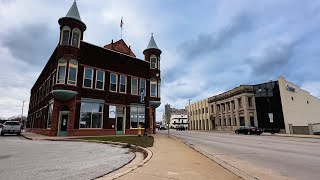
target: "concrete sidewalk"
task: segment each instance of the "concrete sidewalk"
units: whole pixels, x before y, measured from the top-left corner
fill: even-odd
[[[168,179],[199,180],[218,179],[241,179],[230,172],[214,162],[189,147],[174,137],[170,139],[167,135],[159,134],[154,135],[155,139],[154,146],[149,148],[153,153],[153,157],[149,161],[141,167],[119,178],[121,180],[131,180],[133,179],[146,180],[155,179],[153,180]]]

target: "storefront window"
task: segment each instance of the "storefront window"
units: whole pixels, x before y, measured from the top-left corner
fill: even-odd
[[[49,106],[48,111],[48,115],[47,128],[50,129],[52,124],[52,115],[53,107],[53,103],[50,103]]]
[[[102,128],[103,114],[103,103],[87,102],[82,102],[81,105],[80,124],[80,128]]]
[[[145,119],[145,107],[143,106],[131,106],[130,109],[130,116],[131,124],[131,128],[138,128],[139,126],[143,128],[144,127]]]

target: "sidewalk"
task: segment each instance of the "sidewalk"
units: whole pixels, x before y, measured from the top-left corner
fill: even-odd
[[[171,179],[196,180],[221,179],[241,179],[236,176],[216,163],[197,152],[181,142],[177,139],[173,138],[168,138],[168,135],[158,134],[154,134],[155,142],[153,147],[149,148],[153,153],[153,156],[148,163],[137,169],[119,178],[121,180],[133,180],[131,179],[147,180],[151,179],[156,180]]]

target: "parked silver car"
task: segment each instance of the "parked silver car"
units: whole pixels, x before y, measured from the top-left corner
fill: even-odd
[[[21,125],[19,121],[6,121],[3,125],[2,129],[1,130],[1,136],[4,136],[4,134],[17,134],[19,137],[21,134]]]

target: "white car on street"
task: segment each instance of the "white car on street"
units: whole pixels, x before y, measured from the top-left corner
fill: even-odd
[[[1,136],[4,136],[4,134],[17,134],[19,137],[21,134],[21,125],[19,121],[6,121],[3,125],[2,129],[1,130]]]

